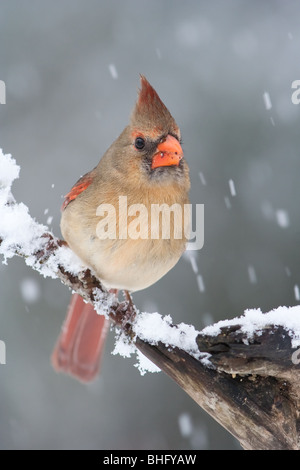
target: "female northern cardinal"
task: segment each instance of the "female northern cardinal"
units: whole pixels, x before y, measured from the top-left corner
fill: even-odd
[[[153,224],[158,223],[151,219],[151,224],[145,214],[151,214],[151,208],[162,204],[182,210],[185,204],[189,204],[188,193],[190,187],[189,172],[180,143],[180,131],[174,119],[146,78],[141,75],[141,87],[129,124],[106,152],[96,167],[79,179],[65,198],[62,208],[61,228],[63,236],[72,250],[91,268],[106,287],[116,290],[135,291],[143,289],[153,284],[163,276],[176,264],[184,250],[189,222],[189,218],[184,216],[184,211],[179,212],[179,219],[167,217],[167,212],[162,214],[161,224],[170,222],[170,237],[165,237],[160,226],[159,231],[153,237]],[[66,319],[52,356],[52,362],[56,370],[66,372],[85,382],[93,380],[98,373],[101,355],[109,322],[102,315],[97,315],[92,306],[85,303],[79,295],[73,294]],[[139,207],[132,204],[142,204],[146,211],[140,211],[138,220],[141,237],[124,236],[124,226],[134,219],[133,214],[128,218],[127,207]],[[103,218],[103,214],[98,207],[111,207],[115,210],[108,211],[106,217],[106,237],[99,236],[99,223]],[[120,209],[120,196],[126,196],[126,212]],[[182,231],[176,233],[178,221],[183,224]]]

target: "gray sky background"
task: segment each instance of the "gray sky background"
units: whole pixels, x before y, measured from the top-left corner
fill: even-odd
[[[199,329],[212,322],[240,315],[245,309],[256,307],[266,311],[281,305],[296,305],[295,286],[300,285],[299,259],[300,137],[299,129],[300,107],[291,103],[291,83],[300,78],[299,62],[300,40],[299,22],[300,4],[295,1],[166,1],[26,0],[0,0],[0,79],[5,81],[7,89],[6,105],[0,105],[0,148],[14,156],[21,168],[21,176],[13,188],[15,197],[29,206],[32,215],[49,226],[58,236],[62,197],[80,176],[94,167],[106,149],[126,125],[136,98],[140,72],[145,74],[181,127],[184,151],[191,170],[191,202],[205,205],[205,239],[203,249],[195,254],[200,277],[196,277],[188,257],[183,257],[175,268],[156,285],[133,296],[140,310],[170,314],[175,322],[192,323]],[[14,259],[6,266],[0,265],[0,338],[7,346],[7,364],[0,367],[0,448],[117,449],[239,449],[239,444],[162,373],[140,376],[132,360],[111,355],[115,334],[109,334],[100,380],[88,387],[53,372],[49,361],[71,293],[57,281],[42,278],[25,266],[22,260]],[[237,195],[232,195],[231,179]]]

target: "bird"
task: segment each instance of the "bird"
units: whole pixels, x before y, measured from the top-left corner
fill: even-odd
[[[188,165],[183,152],[180,128],[166,106],[144,75],[140,75],[140,85],[136,102],[128,124],[104,154],[95,168],[80,178],[66,195],[62,206],[61,231],[65,242],[92,271],[105,287],[117,295],[118,291],[124,291],[127,299],[131,299],[130,294],[148,287],[157,282],[174,267],[185,250],[190,226],[190,217],[183,209],[189,205],[190,178]],[[98,315],[91,304],[87,303],[77,294],[73,294],[68,308],[67,315],[51,357],[54,370],[68,374],[84,383],[91,382],[98,376],[105,340],[110,322],[102,315]],[[169,229],[169,233],[164,233],[164,223]],[[159,209],[174,209],[173,213]],[[131,227],[132,236],[128,236]]]

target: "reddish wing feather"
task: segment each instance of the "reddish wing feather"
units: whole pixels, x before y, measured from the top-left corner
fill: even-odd
[[[79,194],[86,190],[88,186],[92,183],[93,179],[93,175],[91,173],[93,172],[90,172],[81,177],[72,188],[68,194],[66,195],[61,209],[64,210],[70,202],[76,198]]]

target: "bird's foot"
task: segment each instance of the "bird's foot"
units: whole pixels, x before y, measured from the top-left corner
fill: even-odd
[[[119,304],[119,305],[112,316],[112,317],[116,324],[117,324],[124,330],[130,330],[135,317],[137,312],[129,292],[124,290],[124,296],[126,300],[126,301]]]
[[[136,315],[136,310],[132,300],[132,298],[129,292],[130,291],[125,290],[123,291],[124,295],[124,296],[127,302],[127,308],[125,312],[124,311],[123,321],[122,321],[124,328],[126,324],[132,324],[133,321]]]

